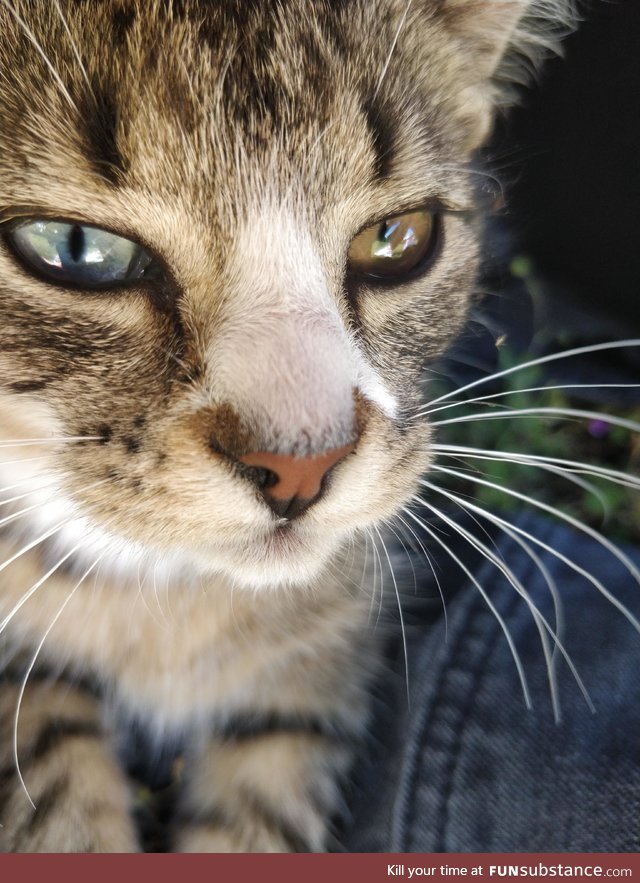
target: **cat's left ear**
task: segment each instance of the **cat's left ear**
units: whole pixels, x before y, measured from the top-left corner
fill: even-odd
[[[528,37],[537,43],[539,38],[533,16],[540,10],[541,3],[536,0],[441,0],[437,5],[437,15],[455,38],[463,44],[474,58],[479,79],[486,80],[493,76],[510,47],[521,52],[523,41]],[[546,1],[548,15],[555,5],[555,13],[559,13],[564,4],[558,0],[555,4]],[[532,16],[528,29],[522,27],[527,15]]]
[[[569,31],[573,16],[573,0],[435,0],[431,10],[454,44],[465,82],[460,97],[470,123],[469,144],[472,149],[483,142],[490,128],[496,105],[509,103],[515,95],[510,86],[526,81],[545,55],[557,48],[563,35]]]

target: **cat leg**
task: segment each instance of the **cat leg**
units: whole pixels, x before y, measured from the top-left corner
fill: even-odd
[[[277,730],[271,725],[267,731],[209,744],[193,764],[187,766],[184,794],[178,817],[178,828],[175,846],[179,852],[317,852],[327,850],[328,820],[340,805],[338,781],[348,767],[351,755],[350,741],[312,731]]]
[[[20,709],[18,736],[18,759],[24,787],[17,774],[14,753],[14,719],[20,688],[10,684],[0,685],[0,838],[0,850],[10,852],[133,852],[139,850],[131,814],[131,800],[126,781],[102,731],[98,703],[88,694],[67,684],[34,683],[25,690]]]

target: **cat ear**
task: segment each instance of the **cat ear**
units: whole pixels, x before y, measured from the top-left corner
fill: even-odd
[[[486,80],[495,75],[506,56],[513,58],[526,58],[528,68],[535,66],[539,59],[557,44],[562,34],[566,32],[571,19],[571,0],[440,0],[437,13],[451,33],[466,46],[477,65],[476,71],[479,77]],[[507,68],[507,77],[513,70],[513,65]]]
[[[468,85],[460,91],[459,99],[468,121],[468,142],[471,150],[484,142],[490,130],[496,106],[511,103],[516,95],[512,85],[527,82],[542,60],[551,51],[557,50],[561,37],[569,31],[572,20],[572,0],[436,0],[436,15],[453,40]]]

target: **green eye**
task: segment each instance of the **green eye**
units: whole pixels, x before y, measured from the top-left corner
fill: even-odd
[[[438,217],[429,211],[416,211],[388,218],[365,229],[352,240],[348,255],[349,270],[360,276],[376,278],[382,281],[399,282],[404,278],[425,270],[434,254],[438,238]]]
[[[16,252],[29,267],[54,282],[66,283],[91,289],[116,286],[142,278],[153,259],[139,243],[96,227],[59,221],[33,220],[14,227],[8,233],[9,240]]]

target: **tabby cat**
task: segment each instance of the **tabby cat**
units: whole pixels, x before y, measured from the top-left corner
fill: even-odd
[[[201,0],[0,0],[0,613],[4,675],[0,695],[0,848],[10,851],[135,851],[141,848],[122,748],[135,726],[159,754],[172,742],[184,745],[168,848],[177,851],[323,851],[354,745],[366,730],[369,682],[376,668],[367,625],[370,601],[363,541],[412,497],[432,458],[419,381],[423,364],[441,352],[465,321],[479,264],[482,224],[470,158],[490,131],[492,116],[523,69],[513,59],[537,59],[568,12],[558,0]]]

